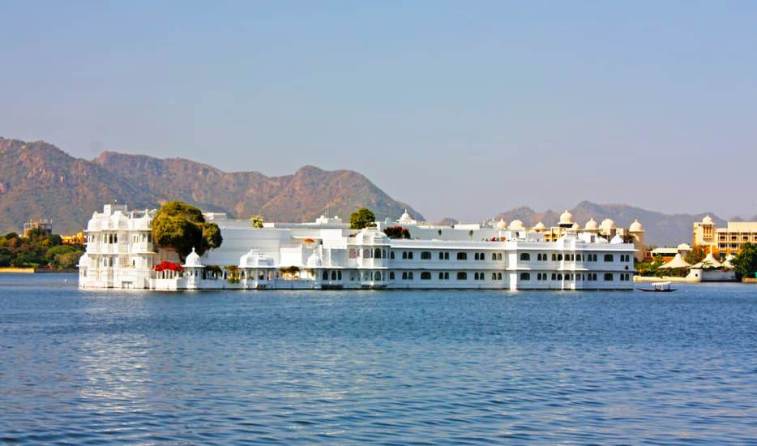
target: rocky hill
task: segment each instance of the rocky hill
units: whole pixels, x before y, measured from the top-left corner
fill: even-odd
[[[574,220],[582,225],[592,217],[599,223],[606,218],[614,220],[617,225],[627,227],[636,218],[644,225],[647,243],[658,246],[669,245],[675,245],[682,242],[691,243],[692,223],[700,220],[706,215],[710,215],[718,225],[725,224],[724,220],[712,213],[686,214],[666,214],[622,204],[600,204],[584,201],[569,210],[573,215]],[[562,210],[558,211],[549,210],[542,212],[537,212],[527,207],[519,207],[496,215],[496,219],[502,218],[509,222],[515,219],[520,219],[527,225],[533,225],[540,221],[548,226],[556,225]]]
[[[406,207],[414,218],[423,219],[422,215],[407,205],[393,199],[358,172],[344,170],[326,171],[310,166],[303,167],[292,175],[269,177],[257,172],[225,172],[208,165],[182,159],[159,159],[146,156],[105,152],[93,161],[78,159],[45,142],[27,142],[0,138],[0,231],[18,231],[23,222],[29,218],[46,217],[54,219],[55,231],[67,233],[81,229],[91,214],[105,203],[117,200],[134,208],[155,207],[162,201],[177,199],[195,204],[206,210],[228,212],[231,216],[245,218],[258,213],[270,221],[310,221],[325,212],[347,218],[354,209],[363,206],[371,208],[379,218],[397,218]]]

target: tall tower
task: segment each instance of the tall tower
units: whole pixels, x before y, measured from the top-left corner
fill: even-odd
[[[642,225],[636,218],[633,223],[629,227],[629,235],[633,238],[633,242],[636,249],[637,250],[635,256],[638,261],[642,261],[646,257],[647,253],[647,249],[644,241],[645,231]]]

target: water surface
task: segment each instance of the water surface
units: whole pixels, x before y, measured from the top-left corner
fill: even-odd
[[[0,276],[0,442],[88,444],[324,444],[660,443],[751,443],[757,435],[757,287],[738,285],[680,286],[676,293],[445,291],[322,292],[250,291],[171,293],[78,291],[72,275]]]

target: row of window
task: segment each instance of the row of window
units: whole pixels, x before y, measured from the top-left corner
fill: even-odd
[[[342,279],[342,271],[340,270],[332,270],[329,275],[329,271],[324,270],[322,274],[322,280],[327,281],[329,280],[334,281],[341,281]]]
[[[577,261],[598,262],[598,254],[573,254],[551,253],[551,261]],[[362,258],[387,258],[387,250],[379,248],[362,248]],[[352,259],[358,258],[361,254],[360,248],[351,248],[349,251],[349,258]],[[404,260],[413,260],[414,256],[414,251],[401,251],[401,258]],[[429,251],[420,251],[420,260],[432,260],[432,253]],[[486,254],[483,252],[475,252],[473,258],[476,261],[486,261]],[[499,261],[503,260],[503,253],[499,252],[495,252],[490,255],[491,261]],[[441,250],[438,254],[438,260],[450,260],[450,253]],[[537,253],[536,258],[537,261],[548,261],[550,257],[547,253]],[[460,261],[464,261],[468,259],[467,252],[456,252],[456,259]],[[531,257],[530,253],[524,252],[519,255],[520,261],[530,261]],[[614,254],[605,254],[602,259],[606,262],[614,262]],[[620,262],[630,262],[631,256],[627,254],[620,254]],[[389,259],[395,259],[395,252],[391,251],[389,254]],[[115,237],[115,241],[109,243],[117,243],[117,234],[109,234]]]
[[[573,254],[551,253],[551,261],[581,261],[594,262],[598,261],[598,254],[585,254],[582,258],[582,254]],[[536,260],[539,261],[548,261],[550,256],[546,253],[537,253]],[[519,257],[521,261],[530,261],[531,259],[530,253],[523,252]],[[613,254],[605,254],[603,258],[605,262],[613,262],[614,258]],[[621,254],[620,257],[621,262],[626,262],[630,261],[630,255]]]
[[[536,281],[547,281],[545,280],[560,281],[564,280],[569,281],[573,280],[580,281],[598,281],[598,273],[565,274],[557,273],[536,273]],[[527,281],[531,280],[531,274],[523,271],[520,275],[520,281]],[[621,273],[618,278],[622,281],[626,281],[630,280],[631,275],[628,273]],[[613,273],[604,273],[603,278],[604,281],[613,281],[614,277]]]
[[[410,271],[401,272],[401,280],[414,280],[414,272]],[[486,272],[473,272],[473,280],[479,281],[486,280]],[[436,276],[438,280],[450,280],[450,272],[437,272]],[[455,276],[456,280],[462,281],[464,280],[468,280],[468,272],[457,272]],[[420,280],[431,280],[433,276],[431,272],[426,271],[420,273]],[[489,275],[491,280],[503,280],[503,276],[502,272],[494,272]],[[389,272],[389,280],[395,280],[395,272]]]
[[[379,248],[362,248],[362,258],[376,258],[380,259],[383,258],[387,258],[387,250]],[[351,248],[348,254],[350,259],[354,259],[360,257],[361,251],[359,248]],[[394,254],[392,251],[391,256],[393,260]]]

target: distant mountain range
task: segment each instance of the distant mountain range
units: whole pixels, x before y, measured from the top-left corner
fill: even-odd
[[[196,205],[205,210],[226,212],[234,217],[246,218],[257,213],[269,221],[311,221],[326,212],[347,219],[352,211],[363,206],[372,209],[379,219],[399,217],[406,207],[412,217],[420,220],[424,217],[407,204],[394,200],[361,174],[347,170],[325,171],[313,166],[302,167],[292,175],[269,177],[257,172],[225,172],[208,165],[182,159],[159,159],[146,156],[105,152],[93,161],[74,158],[51,144],[0,138],[0,232],[17,231],[26,219],[44,217],[53,219],[55,232],[68,233],[82,229],[94,211],[101,209],[103,204],[116,200],[133,208],[152,208],[167,200],[182,200]]]
[[[159,159],[147,156],[105,152],[92,161],[74,158],[51,144],[43,142],[27,142],[0,137],[0,232],[18,231],[25,220],[42,217],[53,218],[56,232],[69,233],[81,230],[94,211],[101,209],[103,204],[116,200],[133,208],[152,208],[167,200],[182,200],[196,205],[205,210],[227,212],[230,216],[244,218],[260,213],[267,221],[311,221],[325,212],[347,219],[352,211],[363,206],[372,209],[379,219],[397,218],[406,207],[413,218],[423,221],[423,216],[412,207],[389,196],[360,173],[347,170],[325,171],[313,166],[302,167],[291,175],[269,177],[258,172],[225,172],[208,165],[184,159]],[[612,218],[618,225],[627,226],[636,218],[645,226],[647,243],[655,245],[669,245],[691,240],[692,222],[702,219],[705,213],[670,215],[621,204],[597,204],[585,201],[571,209],[575,221],[584,224],[591,216],[599,222],[605,218]],[[541,221],[548,226],[557,222],[561,211],[536,212],[526,206],[499,213],[495,219],[503,218],[508,221],[518,218],[529,226]],[[458,220],[445,217],[441,223],[454,225]],[[726,222],[712,213],[708,213],[719,225]]]
[[[618,226],[627,227],[637,218],[644,226],[646,243],[659,246],[666,245],[675,245],[682,242],[691,243],[693,222],[700,221],[706,215],[710,215],[718,225],[725,224],[725,221],[713,213],[685,214],[666,214],[622,204],[598,204],[587,201],[583,201],[570,210],[574,220],[583,226],[592,217],[599,223],[606,218],[612,219]],[[540,221],[548,226],[557,224],[562,211],[553,211],[537,212],[527,207],[519,207],[499,214],[495,217],[496,221],[502,218],[509,222],[516,218],[523,221],[525,225],[534,225]]]

